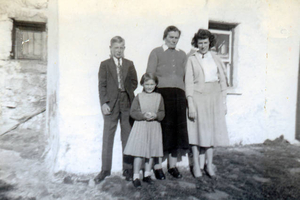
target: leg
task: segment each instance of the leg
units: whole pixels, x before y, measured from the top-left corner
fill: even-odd
[[[139,172],[141,167],[142,159],[141,157],[134,157],[134,178],[140,177],[139,176]]]
[[[129,120],[130,116],[130,104],[127,95],[127,93],[120,93],[120,117],[121,133],[122,151],[123,153],[130,133],[131,127]],[[133,156],[128,156],[123,154],[123,170],[127,170],[132,171]]]
[[[160,156],[159,158],[155,158],[155,163],[154,168],[155,170],[162,169],[162,159]]]
[[[177,159],[177,155],[176,157],[171,153],[169,153],[168,160],[169,164],[169,168],[175,168],[176,167]]]
[[[134,157],[134,168],[133,183],[134,187],[139,188],[141,188],[141,183],[139,179],[139,172],[141,167],[142,159],[141,157]]]
[[[104,128],[103,132],[102,151],[102,171],[109,171],[111,170],[112,160],[112,152],[114,140],[115,132],[117,127],[119,114],[115,111],[113,111],[113,113],[109,115],[104,116]]]
[[[96,176],[94,180],[96,184],[97,184],[104,180],[106,178],[105,177],[109,176],[111,172],[112,158],[112,151],[115,133],[117,127],[118,119],[118,113],[112,113],[112,114],[104,116],[104,125],[102,147],[102,169],[100,173]]]
[[[151,178],[151,170],[153,162],[153,158],[149,158],[151,159],[145,159],[145,172],[144,176],[143,181],[149,183],[147,184],[152,184],[153,182]]]
[[[204,169],[206,160],[205,161],[205,156],[206,148],[200,147],[200,157],[199,155],[200,163],[200,169]]]
[[[213,148],[211,147],[206,150],[207,162],[207,171],[210,176],[215,176],[215,171],[214,173],[212,164],[213,160]]]
[[[193,158],[193,164],[194,162],[193,169],[193,173],[195,178],[200,177],[202,176],[201,169],[200,171],[199,155],[198,147],[196,146],[192,146]]]
[[[169,152],[168,158],[169,170],[168,168],[169,175],[170,173],[173,177],[178,178],[182,178],[182,176],[176,167],[177,159],[177,148],[176,150],[172,150],[170,154]]]

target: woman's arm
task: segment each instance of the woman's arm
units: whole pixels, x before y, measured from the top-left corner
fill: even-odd
[[[156,73],[156,69],[158,64],[158,59],[155,49],[153,50],[152,51],[149,56],[147,67],[146,72],[149,73],[154,73],[154,74]]]

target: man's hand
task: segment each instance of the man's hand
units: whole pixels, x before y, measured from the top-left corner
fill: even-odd
[[[102,112],[104,115],[108,115],[112,113],[111,112],[110,108],[107,103],[106,103],[102,105],[101,110],[102,108]]]

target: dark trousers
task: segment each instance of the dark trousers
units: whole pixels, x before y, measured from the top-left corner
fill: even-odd
[[[103,134],[102,157],[102,170],[111,171],[112,161],[112,155],[114,139],[115,133],[117,128],[118,122],[120,119],[121,131],[122,153],[123,153],[130,133],[131,127],[129,120],[130,114],[130,104],[128,96],[126,92],[120,92],[119,97],[110,115],[104,115],[104,127]],[[132,169],[133,157],[127,156],[123,154],[123,170],[128,169]]]

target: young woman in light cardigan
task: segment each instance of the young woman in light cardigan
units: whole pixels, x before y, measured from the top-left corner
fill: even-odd
[[[188,102],[188,118],[187,122],[188,128],[189,142],[192,147],[193,157],[193,163],[192,172],[196,178],[201,179],[202,175],[201,168],[203,168],[208,176],[214,179],[216,178],[212,165],[213,159],[213,148],[216,146],[223,146],[228,145],[229,142],[225,117],[227,112],[226,103],[226,94],[227,85],[226,81],[225,68],[222,62],[216,54],[210,51],[211,47],[213,47],[215,43],[215,37],[208,30],[201,29],[194,35],[191,44],[199,50],[195,52],[187,59],[185,78],[185,89]],[[207,161],[205,166],[205,160]]]

